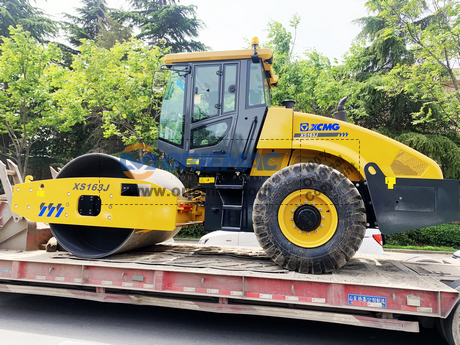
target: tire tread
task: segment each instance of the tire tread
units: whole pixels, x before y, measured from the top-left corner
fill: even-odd
[[[285,168],[275,173],[263,184],[256,197],[253,209],[253,223],[256,236],[261,246],[272,260],[284,268],[304,273],[321,274],[331,272],[345,265],[357,251],[362,242],[366,227],[366,216],[364,204],[358,191],[350,180],[336,170],[328,166],[311,163],[299,163]],[[339,226],[347,228],[340,233],[336,232],[334,236],[338,236],[340,245],[331,251],[327,251],[320,256],[312,257],[307,247],[300,250],[290,250],[285,247],[292,245],[283,235],[284,241],[277,240],[274,231],[281,231],[276,229],[271,229],[269,225],[269,218],[274,216],[269,211],[270,204],[276,204],[272,196],[281,190],[290,186],[288,184],[306,177],[313,179],[322,176],[331,184],[335,181],[333,185],[334,190],[338,191],[335,195],[339,201],[335,208],[346,206],[348,215]],[[308,187],[301,187],[301,189],[311,189]],[[278,205],[283,201],[279,200]]]

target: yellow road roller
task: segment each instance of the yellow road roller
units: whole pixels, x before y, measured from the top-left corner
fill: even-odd
[[[414,150],[380,134],[347,122],[343,99],[334,118],[296,112],[293,101],[287,100],[280,106],[271,106],[270,89],[277,86],[278,78],[273,71],[273,53],[268,49],[257,49],[256,41],[253,50],[190,53],[165,55],[163,69],[170,74],[165,87],[159,127],[158,148],[165,153],[160,169],[101,154],[84,155],[68,163],[53,180],[29,181],[14,186],[13,211],[31,220],[49,223],[53,233],[63,247],[79,257],[97,258],[165,241],[186,225],[204,222],[204,230],[254,231],[265,253],[282,267],[304,273],[321,273],[330,272],[345,265],[359,248],[367,227],[378,227],[383,234],[390,234],[459,220],[459,184],[457,180],[445,180],[436,162]],[[186,193],[180,180],[167,170],[187,171],[197,177],[199,184]]]

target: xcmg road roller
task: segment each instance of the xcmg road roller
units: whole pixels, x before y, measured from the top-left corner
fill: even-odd
[[[164,152],[163,166],[194,174],[200,183],[190,191],[186,191],[180,179],[163,169],[149,168],[128,160],[101,154],[84,155],[70,162],[52,180],[32,181],[30,177],[24,184],[15,185],[12,208],[15,213],[31,220],[49,223],[54,236],[65,249],[80,257],[97,258],[165,241],[173,236],[184,226],[203,222],[205,230],[254,231],[265,253],[282,267],[304,273],[321,273],[330,272],[345,265],[359,248],[367,227],[378,227],[383,234],[390,234],[459,220],[459,181],[445,180],[436,162],[411,148],[380,134],[348,122],[341,102],[333,118],[296,112],[292,101],[287,100],[280,106],[271,106],[270,89],[277,86],[278,79],[273,70],[273,53],[268,49],[259,49],[254,41],[254,49],[165,55],[163,68],[170,74],[165,86],[159,126],[158,148]]]

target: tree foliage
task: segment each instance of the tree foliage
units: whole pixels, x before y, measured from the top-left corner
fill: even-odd
[[[384,37],[403,36],[410,50],[414,56],[416,63],[398,63],[385,78],[385,86],[381,88],[393,96],[406,94],[413,100],[421,103],[419,111],[413,112],[415,123],[437,122],[436,113],[442,115],[442,120],[448,123],[450,127],[458,132],[460,128],[460,86],[457,80],[458,72],[453,68],[460,65],[460,4],[454,0],[438,0],[422,1],[416,0],[394,1],[380,1],[372,0],[365,4],[372,10],[378,12],[378,16],[387,22],[388,26],[384,30]],[[450,85],[450,90],[445,89]]]
[[[65,132],[80,119],[73,117],[68,117],[62,114],[56,102],[56,95],[67,76],[67,71],[56,63],[61,57],[61,52],[54,44],[45,45],[37,43],[31,35],[20,27],[16,29],[10,27],[10,38],[5,38],[3,43],[0,47],[0,111],[1,133],[6,133],[8,137],[7,146],[1,147],[5,155],[16,161],[20,169],[21,173],[25,174],[32,145],[38,140],[40,134],[46,127],[54,126]]]
[[[196,51],[202,51],[208,48],[202,43],[195,40],[198,36],[198,31],[204,27],[204,23],[196,17],[195,6],[191,5],[187,6],[175,4],[174,0],[169,1],[163,0],[130,0],[133,9],[130,11],[119,11],[113,15],[114,17],[124,22],[129,22],[139,27],[141,31],[136,37],[145,41],[151,46],[162,46],[171,47],[171,52]]]
[[[1,42],[2,37],[9,37],[10,35],[9,26],[16,27],[17,25],[21,25],[23,29],[29,32],[31,36],[39,41],[43,41],[48,37],[54,36],[57,32],[57,23],[47,17],[43,11],[31,5],[30,0],[0,0],[0,42]]]
[[[154,97],[151,85],[155,71],[159,69],[164,51],[158,47],[148,48],[143,42],[134,39],[123,43],[117,43],[110,50],[98,48],[93,41],[84,41],[80,48],[80,55],[75,58],[70,78],[58,93],[63,116],[73,118],[83,118],[87,120],[94,118],[101,118],[105,137],[117,136],[122,138],[125,144],[141,142],[154,147],[157,136],[157,125],[155,119],[158,109],[158,101]]]
[[[101,31],[101,30],[107,23],[108,8],[105,0],[81,0],[83,3],[83,7],[75,9],[79,15],[64,14],[68,21],[64,23],[69,41],[72,45],[77,47],[81,45],[81,39],[91,40],[95,40]]]
[[[365,4],[371,12],[369,16],[357,19],[353,22],[362,27],[360,34],[358,36],[359,39],[364,39],[372,44],[365,47],[363,54],[368,57],[364,64],[360,66],[358,71],[363,74],[363,78],[372,73],[389,71],[398,64],[405,63],[410,64],[414,63],[414,57],[412,52],[407,45],[407,40],[402,33],[398,32],[389,33],[387,29],[390,25],[388,18],[383,17],[378,14],[381,6],[379,6],[382,1],[377,0],[373,1],[369,1]],[[402,3],[406,0],[402,0],[398,3]]]
[[[106,25],[100,25],[100,28],[99,32],[95,38],[95,42],[97,46],[102,48],[109,49],[115,46],[116,42],[122,43],[129,40],[132,36],[132,29],[128,27],[124,26],[119,22],[111,17],[106,17]]]

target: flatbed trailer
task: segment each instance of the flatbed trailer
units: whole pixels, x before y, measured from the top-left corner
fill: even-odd
[[[319,275],[303,274],[286,270],[273,263],[262,250],[238,247],[213,247],[191,244],[161,244],[138,251],[115,255],[101,259],[82,259],[65,252],[0,250],[0,291],[82,299],[104,302],[159,306],[219,313],[244,314],[319,321],[409,332],[419,332],[419,324],[431,326],[437,321],[441,332],[450,344],[459,344],[458,302],[459,292],[448,284],[455,287],[460,278],[460,264],[448,255],[435,258],[397,253],[386,253],[382,255],[370,255],[358,254],[343,268],[332,273]]]

